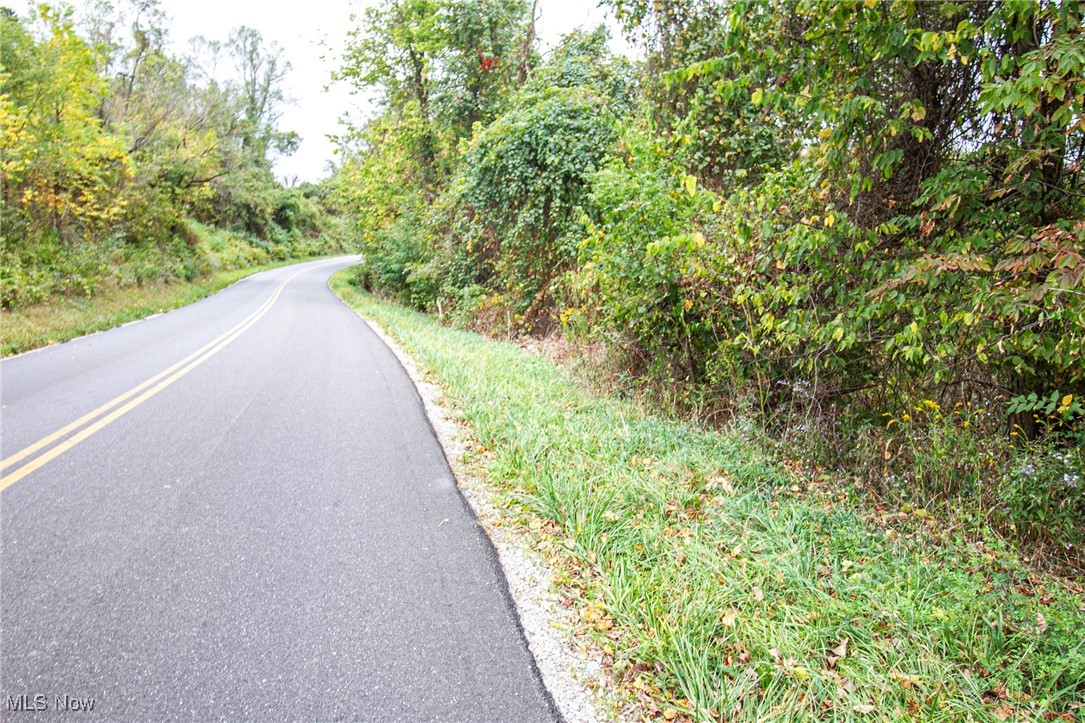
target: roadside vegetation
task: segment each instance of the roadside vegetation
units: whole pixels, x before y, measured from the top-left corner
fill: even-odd
[[[150,284],[99,289],[94,296],[61,296],[50,301],[17,309],[0,311],[0,324],[3,328],[0,357],[7,356],[63,342],[80,336],[105,330],[158,313],[162,313],[190,304],[214,293],[251,274],[296,262],[292,260],[272,262],[226,270],[214,271],[190,281],[176,280]]]
[[[248,27],[237,28],[225,42],[196,38],[183,58],[172,51],[164,13],[154,0],[134,0],[116,3],[82,3],[79,14],[71,6],[42,4],[26,18],[0,7],[0,303],[5,323],[4,353],[49,340],[72,336],[137,312],[124,304],[155,307],[164,295],[166,306],[224,282],[221,272],[261,266],[271,262],[338,252],[350,246],[349,234],[326,201],[326,189],[312,183],[286,189],[272,174],[272,159],[297,147],[298,137],[276,126],[284,99],[280,85],[289,67],[279,47]],[[178,281],[197,284],[188,290],[174,286]]]
[[[931,510],[980,535],[995,531],[1034,563],[1079,577],[1085,569],[1085,215],[1085,82],[1080,5],[1055,2],[934,3],[751,1],[607,2],[645,58],[637,63],[609,54],[605,30],[574,33],[542,57],[534,48],[533,9],[519,0],[381,2],[362,16],[339,75],[380,101],[376,115],[345,129],[334,197],[356,224],[368,262],[358,273],[362,286],[460,325],[500,336],[560,337],[596,361],[603,386],[653,402],[670,413],[716,425],[742,418],[769,432],[781,457],[812,471],[829,470],[863,490],[870,505]]]
[[[1080,586],[1085,571],[1085,56],[1080,3],[807,2],[803,0],[607,0],[641,60],[612,56],[605,29],[573,33],[543,55],[534,47],[534,7],[520,0],[388,0],[360,15],[339,76],[377,100],[377,112],[344,128],[333,196],[362,239],[366,263],[356,271],[356,285],[460,327],[556,348],[613,400],[599,403],[576,391],[541,363],[364,300],[445,381],[492,460],[492,477],[517,493],[553,542],[586,613],[612,627],[615,674],[652,686],[650,699],[700,717],[881,717],[1082,719],[1082,679]],[[675,422],[635,414],[613,397],[631,400]]]
[[[781,464],[752,429],[733,424],[716,431],[663,418],[628,400],[598,395],[546,360],[510,344],[440,325],[435,319],[382,301],[362,291],[348,271],[333,278],[333,289],[351,305],[383,327],[434,377],[461,416],[469,440],[467,461],[502,491],[507,523],[523,525],[556,574],[557,586],[580,613],[582,630],[603,656],[605,674],[624,701],[634,701],[640,714],[663,719],[732,720],[1079,720],[1085,712],[1085,589],[1029,568],[1002,537],[965,532],[951,518],[916,508],[875,507],[844,479]]]

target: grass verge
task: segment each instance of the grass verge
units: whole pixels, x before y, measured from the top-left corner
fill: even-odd
[[[127,322],[186,305],[212,294],[248,275],[300,261],[293,259],[216,272],[208,276],[189,282],[179,280],[139,286],[104,289],[93,296],[62,297],[49,302],[12,310],[0,310],[0,327],[3,331],[0,343],[0,356],[8,356],[111,328]]]
[[[349,304],[378,323],[439,381],[447,398],[457,406],[474,441],[471,456],[507,500],[509,521],[533,530],[535,542],[604,658],[606,676],[647,718],[713,720],[1085,720],[1085,596],[1069,582],[1030,569],[996,539],[976,541],[947,528],[923,510],[900,512],[866,508],[850,490],[812,483],[795,471],[776,464],[737,429],[718,434],[654,417],[625,402],[594,396],[555,366],[514,346],[438,325],[436,320],[375,299],[351,284],[350,270],[333,276],[332,288]]]

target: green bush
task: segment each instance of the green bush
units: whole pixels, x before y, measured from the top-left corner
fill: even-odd
[[[998,481],[998,497],[993,508],[995,521],[1017,538],[1032,542],[1053,542],[1057,547],[1054,553],[1071,561],[1082,559],[1085,545],[1085,449],[1079,444],[1065,448],[1042,442],[1028,444],[1015,456],[1011,464]]]

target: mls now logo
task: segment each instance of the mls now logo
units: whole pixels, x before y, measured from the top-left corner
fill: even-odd
[[[14,696],[7,696],[6,701],[7,710],[11,712],[42,712],[50,709],[48,695],[39,693],[34,695],[26,694]],[[94,698],[80,698],[63,695],[58,695],[53,698],[53,710],[61,712],[72,712],[93,711],[96,702]]]

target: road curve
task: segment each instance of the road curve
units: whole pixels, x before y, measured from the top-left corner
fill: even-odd
[[[411,382],[387,347],[327,289],[327,277],[356,258],[311,262],[258,274],[196,304],[130,325],[1,362],[0,583],[0,719],[24,719],[20,711],[45,708],[34,720],[93,704],[89,718],[104,720],[555,720],[557,715],[534,666],[491,547],[457,489]]]

